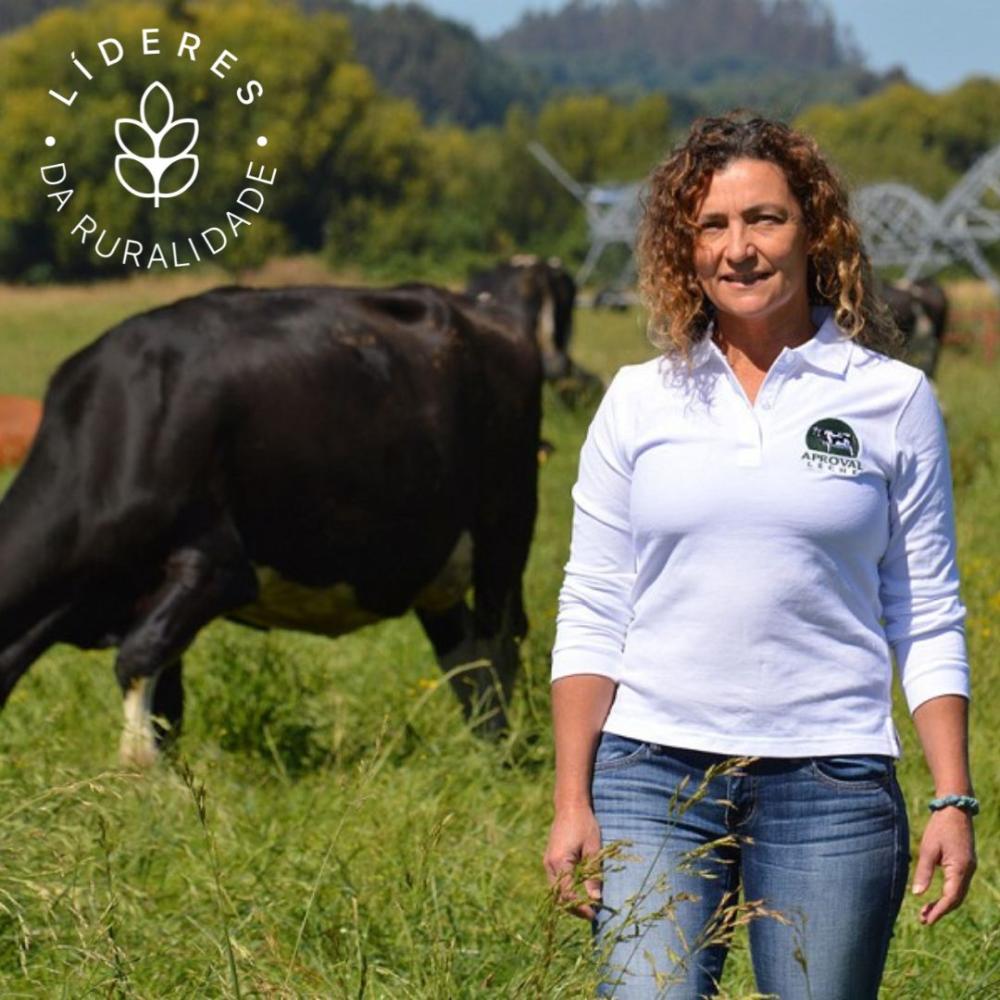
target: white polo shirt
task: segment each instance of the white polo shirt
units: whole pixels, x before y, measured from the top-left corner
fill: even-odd
[[[814,311],[817,334],[800,347],[781,351],[751,405],[723,355],[707,337],[693,349],[690,365],[662,358],[619,370],[598,409],[581,452],[570,557],[560,597],[551,678],[598,673],[618,682],[605,730],[640,740],[726,754],[788,757],[856,753],[900,754],[891,714],[891,645],[910,709],[939,694],[969,695],[968,673],[957,571],[949,464],[944,428],[935,398],[922,372],[845,339],[826,309]]]

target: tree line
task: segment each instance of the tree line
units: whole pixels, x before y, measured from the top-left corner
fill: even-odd
[[[874,92],[901,75],[901,70],[879,75],[869,70],[851,40],[838,28],[830,12],[814,0],[619,0],[597,3],[587,0],[569,0],[559,11],[527,15],[496,39],[480,39],[469,27],[435,15],[417,3],[405,2],[373,7],[358,0],[272,0],[271,7],[292,5],[306,13],[338,13],[348,20],[357,60],[371,71],[383,92],[415,101],[425,120],[474,128],[484,124],[501,125],[508,109],[516,102],[537,113],[546,100],[574,91],[607,92],[622,100],[653,92],[667,92],[679,121],[741,102],[792,114],[817,101],[849,101]],[[0,32],[11,30],[54,8],[79,8],[86,0],[6,0],[0,8]],[[190,16],[214,0],[161,0],[174,17]]]
[[[879,74],[869,70],[853,41],[837,25],[828,7],[806,0],[614,0],[570,0],[558,11],[530,13],[496,40],[496,48],[515,64],[535,72],[544,90],[568,87],[605,90],[623,95],[663,90],[682,99],[674,101],[682,120],[742,103],[765,108],[786,116],[819,101],[847,102],[872,93],[903,76],[901,69]]]
[[[457,278],[476,266],[515,252],[553,253],[578,263],[588,244],[581,208],[527,152],[527,141],[537,138],[581,183],[610,183],[643,177],[681,131],[686,118],[662,91],[622,98],[600,93],[570,92],[550,97],[539,106],[514,100],[497,124],[472,127],[428,119],[414,100],[389,94],[360,59],[349,16],[260,0],[221,0],[207,5],[171,0],[103,0],[84,10],[61,9],[0,40],[0,278],[23,281],[76,279],[132,271],[136,262],[86,253],[71,221],[85,212],[109,233],[164,246],[211,223],[225,230],[225,215],[242,185],[259,187],[260,211],[239,209],[250,224],[218,260],[234,269],[254,264],[275,253],[321,251],[333,265],[358,267],[374,277]],[[1000,140],[1000,82],[974,79],[946,94],[932,95],[904,83],[849,106],[818,106],[804,112],[798,121],[819,138],[853,182],[897,178],[938,198],[977,156]],[[116,175],[116,120],[138,115],[139,96],[154,76],[173,96],[176,116],[197,119],[202,160],[189,191],[150,210],[149,202],[128,195]],[[203,39],[202,64],[174,55],[184,31]],[[103,38],[118,38],[127,54],[107,67],[94,45]],[[141,55],[143,28],[159,25],[159,55]],[[222,48],[239,57],[220,80],[209,68]],[[39,168],[65,161],[67,182],[47,185]],[[273,186],[245,180],[248,162],[277,176]],[[246,106],[236,95],[256,80],[264,92]],[[72,197],[60,211],[52,194],[72,187]],[[75,89],[80,96],[68,107],[49,91],[68,97]],[[71,58],[72,53],[93,78],[89,80]],[[150,113],[164,121],[162,106]]]

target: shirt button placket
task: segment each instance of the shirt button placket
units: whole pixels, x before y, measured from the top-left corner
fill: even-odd
[[[774,404],[774,400],[780,384],[784,376],[783,373],[787,366],[787,354],[782,354],[775,361],[771,370],[768,374],[762,387],[760,399],[760,409],[766,411],[771,410]]]
[[[788,356],[783,354],[776,360],[761,389],[759,398],[758,413],[755,413],[759,433],[758,444],[757,465],[762,464],[763,438],[765,428],[769,426],[770,413],[774,408],[776,397],[788,367]]]
[[[738,467],[756,467],[761,464],[762,438],[760,423],[755,408],[750,402],[732,371],[727,369],[727,378],[733,391],[734,399],[740,400],[735,406],[737,425],[737,440],[736,463]]]
[[[761,428],[756,415],[750,408],[745,408],[740,420],[737,463],[741,467],[754,467],[761,465],[761,453],[762,441]]]

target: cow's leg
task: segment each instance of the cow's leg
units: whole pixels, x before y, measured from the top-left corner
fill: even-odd
[[[520,665],[519,642],[526,635],[528,625],[523,603],[522,578],[527,562],[534,525],[537,503],[536,493],[538,465],[533,442],[537,441],[537,424],[532,431],[534,437],[519,444],[515,450],[517,461],[496,460],[497,469],[509,469],[510,481],[486,483],[484,505],[473,533],[474,632],[492,667],[491,684],[483,691],[482,716],[478,728],[487,733],[501,733],[507,729],[506,709]]]
[[[442,612],[431,612],[417,608],[417,615],[434,649],[440,668],[446,675],[467,719],[474,722],[477,729],[486,732],[501,731],[507,724],[498,690],[501,686],[495,661],[497,657],[496,644],[486,637],[477,635],[474,615],[465,602],[461,601]]]
[[[162,747],[174,741],[180,734],[183,722],[184,706],[184,695],[182,675],[183,660],[179,657],[169,663],[159,674],[153,693],[152,710],[154,718],[154,727],[158,745]]]
[[[506,535],[496,529],[480,547],[474,540],[475,612],[462,601],[440,613],[417,609],[417,614],[433,646],[441,669],[447,674],[467,719],[472,722],[476,731],[484,735],[498,735],[507,730],[506,708],[519,667],[518,642],[527,632],[527,621],[522,602],[521,577],[527,557],[530,529],[522,524],[522,532]],[[525,519],[534,512],[530,509],[523,514]]]
[[[5,704],[13,688],[29,667],[55,640],[58,628],[70,612],[70,605],[62,605],[37,622],[15,641],[0,650],[0,708]]]
[[[418,610],[418,615],[435,649],[440,667],[447,674],[467,720],[471,721],[476,732],[490,736],[503,734],[508,727],[506,708],[519,667],[518,641],[526,632],[526,620],[520,605],[520,588],[515,594],[512,590],[496,618],[483,612],[482,600],[477,596],[476,614],[462,603],[444,613],[432,614]]]
[[[179,659],[198,631],[215,617],[252,600],[256,593],[256,578],[249,563],[235,559],[218,561],[219,552],[201,548],[186,548],[177,551],[168,559],[166,579],[152,598],[145,612],[123,640],[116,662],[116,672],[124,697],[125,724],[120,751],[122,764],[143,766],[152,763],[157,756],[157,734],[152,717],[161,707],[169,722],[174,714],[179,723],[182,697]]]
[[[508,729],[506,710],[520,666],[519,642],[527,633],[527,620],[523,608],[520,581],[519,577],[499,599],[495,616],[491,616],[487,608],[486,625],[476,626],[487,633],[484,640],[488,650],[487,655],[492,669],[490,686],[482,702],[484,714],[481,727],[485,733],[502,733]],[[477,595],[477,613],[481,602]]]
[[[173,743],[179,736],[183,719],[184,695],[182,681],[182,659],[178,658],[169,663],[155,676],[137,678],[125,693],[123,703],[125,720],[120,746],[120,757],[123,763],[133,766],[148,766],[154,762],[158,751]]]
[[[123,766],[141,768],[150,766],[157,760],[157,747],[156,734],[152,718],[152,708],[157,676],[137,676],[123,692],[124,723],[119,746],[119,759]]]

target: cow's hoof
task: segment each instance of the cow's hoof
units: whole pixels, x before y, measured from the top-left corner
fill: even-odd
[[[153,767],[158,761],[160,756],[151,733],[145,733],[130,731],[125,731],[122,736],[119,748],[119,761],[123,768],[135,770],[147,770]]]
[[[124,724],[119,749],[119,758],[123,768],[146,769],[154,765],[158,758],[156,733],[151,711],[156,679],[149,677],[138,677],[131,680],[124,698]]]
[[[471,729],[474,735],[480,738],[492,741],[498,741],[506,737],[510,732],[508,720],[503,710],[498,707],[472,720]]]

